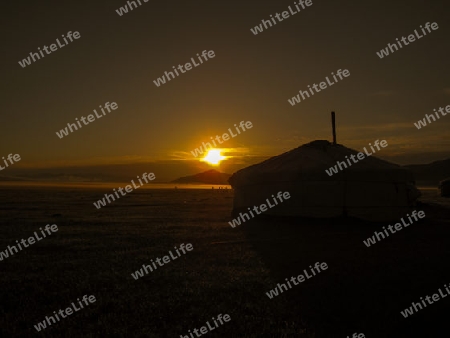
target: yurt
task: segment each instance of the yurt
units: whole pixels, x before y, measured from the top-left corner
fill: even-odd
[[[440,195],[443,197],[450,197],[450,178],[448,178],[446,179],[441,181],[439,184]]]
[[[420,193],[415,184],[412,172],[398,165],[379,159],[372,155],[344,168],[330,176],[330,167],[336,166],[337,161],[346,162],[353,155],[357,156],[358,152],[344,146],[323,140],[317,140],[252,166],[239,170],[229,178],[229,182],[234,190],[233,216],[243,212],[248,212],[248,208],[260,205],[280,192],[289,192],[291,198],[269,209],[263,214],[283,216],[292,216],[322,218],[331,218],[343,216],[352,217],[372,221],[383,221],[398,220],[406,215],[414,204]]]

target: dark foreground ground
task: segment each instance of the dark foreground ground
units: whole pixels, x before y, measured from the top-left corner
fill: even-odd
[[[367,337],[448,337],[449,331],[446,317],[450,308],[450,297],[441,300],[406,319],[399,313],[422,297],[435,293],[450,281],[448,265],[450,254],[450,209],[431,203],[441,203],[434,190],[424,190],[423,204],[416,208],[426,212],[426,218],[368,248],[361,241],[374,234],[377,226],[347,222],[310,222],[295,220],[257,219],[233,229],[228,224],[232,203],[232,190],[137,190],[98,211],[92,204],[110,189],[46,188],[2,187],[0,191],[0,251],[49,223],[58,225],[58,232],[0,262],[0,337],[181,337],[219,314],[230,314],[231,321],[203,336],[216,337],[345,337],[359,331]],[[34,330],[34,325],[85,294],[96,296],[95,303],[40,332]],[[152,259],[163,256],[180,243],[192,243],[194,250],[136,281],[130,275]],[[265,294],[288,277],[296,276],[314,262],[327,262],[329,269],[272,299]]]

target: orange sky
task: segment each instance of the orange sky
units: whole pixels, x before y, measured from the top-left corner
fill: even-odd
[[[436,108],[450,104],[448,55],[450,28],[445,25],[450,4],[433,2],[425,6],[419,1],[406,1],[393,6],[390,1],[364,2],[353,0],[318,2],[303,12],[255,36],[249,31],[263,19],[287,7],[292,2],[252,1],[241,3],[200,1],[194,8],[187,2],[173,6],[169,3],[154,3],[120,17],[113,11],[124,3],[116,0],[103,4],[74,4],[70,12],[57,2],[45,11],[53,20],[42,21],[39,15],[40,4],[22,5],[18,3],[9,4],[6,26],[12,28],[1,32],[5,51],[2,55],[2,113],[0,117],[0,156],[18,152],[22,158],[16,168],[88,167],[102,165],[123,165],[139,167],[143,163],[156,168],[173,178],[209,168],[193,157],[190,151],[241,121],[252,121],[253,128],[225,143],[224,147],[233,149],[233,158],[222,163],[218,170],[230,172],[317,139],[331,139],[330,112],[336,110],[338,143],[358,150],[377,139],[387,139],[389,146],[377,155],[400,164],[429,162],[450,157],[450,118],[445,117],[418,131],[413,124]],[[375,53],[397,38],[408,33],[428,21],[440,23],[438,30],[380,61]],[[286,101],[308,85],[318,82],[337,69],[349,69],[350,77],[294,106]],[[81,38],[25,68],[17,64],[32,51],[49,43],[67,31],[80,31]],[[118,102],[118,109],[62,139],[55,132],[106,102]],[[173,66],[184,63],[204,50],[215,50],[214,58],[159,87],[152,82]],[[0,175],[16,175],[13,169]]]

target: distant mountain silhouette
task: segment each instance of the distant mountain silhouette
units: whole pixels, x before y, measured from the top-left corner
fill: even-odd
[[[440,181],[449,177],[450,177],[450,157],[449,159],[437,161],[427,164],[409,165],[403,166],[413,171],[417,183],[418,182],[425,182],[431,184],[436,184]]]
[[[172,183],[187,184],[191,183],[204,184],[224,184],[228,185],[228,179],[231,175],[230,174],[222,173],[216,170],[212,169],[201,173],[189,176],[182,177],[170,182]]]

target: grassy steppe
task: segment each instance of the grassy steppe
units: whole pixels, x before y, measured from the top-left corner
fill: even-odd
[[[401,317],[400,312],[422,296],[431,295],[450,280],[450,273],[446,265],[450,257],[450,210],[433,205],[424,205],[417,208],[426,212],[427,218],[367,249],[361,241],[372,235],[377,226],[352,222],[256,219],[233,229],[228,225],[232,203],[232,190],[137,190],[99,210],[91,204],[111,189],[47,188],[7,187],[0,189],[0,250],[4,250],[16,240],[29,237],[34,231],[48,223],[58,225],[59,232],[0,262],[1,307],[0,312],[0,333],[7,337],[180,337],[221,313],[231,315],[231,321],[209,333],[208,337],[343,337],[361,331],[368,337],[423,337],[444,335],[449,300],[443,299],[407,319]],[[38,333],[32,326],[85,294],[95,295],[97,302]],[[193,251],[138,280],[132,279],[131,274],[152,259],[163,256],[180,243],[193,243]],[[327,270],[273,299],[264,294],[288,277],[296,276],[314,262],[327,262]]]

